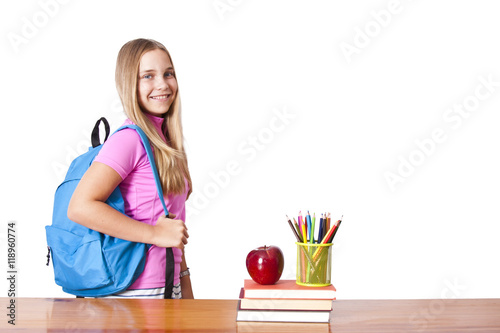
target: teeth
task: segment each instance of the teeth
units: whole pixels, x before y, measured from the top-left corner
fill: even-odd
[[[151,97],[152,99],[159,100],[166,100],[168,97],[168,95],[165,95],[161,96],[155,96]]]

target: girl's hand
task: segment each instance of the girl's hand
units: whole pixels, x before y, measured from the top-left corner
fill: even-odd
[[[168,248],[169,247],[175,247],[180,249],[184,249],[184,245],[188,243],[187,239],[189,235],[187,231],[187,228],[182,220],[175,220],[175,215],[171,214],[170,213],[169,218],[162,216],[158,219],[156,224],[154,227],[154,232],[152,244],[156,245],[156,246]]]

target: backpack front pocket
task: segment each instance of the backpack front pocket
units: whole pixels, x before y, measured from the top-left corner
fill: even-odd
[[[55,282],[64,288],[76,290],[84,290],[104,287],[113,283],[112,276],[102,252],[102,239],[97,232],[95,235],[87,235],[83,237],[53,226],[46,226],[47,243],[50,248],[54,270]]]

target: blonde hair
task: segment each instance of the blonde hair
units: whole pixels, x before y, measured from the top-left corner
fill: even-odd
[[[173,101],[168,111],[164,116],[162,130],[167,142],[162,139],[149,119],[143,112],[138,102],[137,92],[139,65],[141,58],[146,52],[157,49],[165,51],[170,59],[176,78],[175,69],[170,54],[163,44],[150,39],[136,39],[126,43],[118,53],[115,76],[116,86],[125,112],[128,118],[142,129],[148,137],[153,148],[156,164],[163,189],[165,194],[182,194],[185,190],[185,179],[188,184],[188,197],[192,190],[192,185],[183,143],[183,136],[181,120],[181,108],[178,88]]]

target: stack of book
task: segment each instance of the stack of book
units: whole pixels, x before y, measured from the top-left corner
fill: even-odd
[[[297,285],[295,280],[281,280],[273,285],[262,285],[258,284],[252,280],[244,280],[244,286],[241,290],[238,310],[237,313],[237,321],[272,322],[287,322],[328,323],[329,321],[336,290],[333,285],[325,287],[306,287]]]

